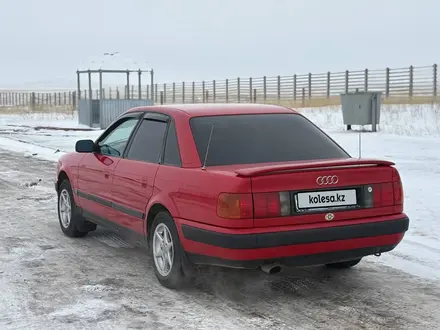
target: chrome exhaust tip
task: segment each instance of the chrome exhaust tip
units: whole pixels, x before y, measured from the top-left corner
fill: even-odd
[[[276,274],[280,272],[281,272],[282,268],[281,265],[277,264],[265,264],[261,266],[261,270],[266,273],[269,274]]]

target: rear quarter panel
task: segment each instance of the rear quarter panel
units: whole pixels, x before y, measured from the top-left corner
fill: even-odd
[[[215,226],[234,228],[251,228],[253,225],[253,219],[225,219],[217,216],[217,200],[220,193],[224,192],[247,193],[251,193],[250,178],[238,178],[232,175],[228,176],[222,175],[218,173],[211,173],[200,168],[196,169],[175,167],[162,165],[158,170],[155,181],[155,193],[149,204],[149,208],[156,203],[160,203],[167,207],[173,217]]]

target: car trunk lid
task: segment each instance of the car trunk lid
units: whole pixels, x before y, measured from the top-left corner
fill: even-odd
[[[251,179],[254,208],[254,226],[261,227],[339,221],[399,213],[403,207],[400,178],[393,162],[383,160],[347,158],[349,159],[339,159],[299,162],[243,167],[234,170],[236,176]]]

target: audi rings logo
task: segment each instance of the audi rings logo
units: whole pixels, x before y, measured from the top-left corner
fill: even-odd
[[[321,176],[317,177],[316,182],[319,185],[330,185],[337,184],[339,180],[338,176],[334,175],[332,176]]]

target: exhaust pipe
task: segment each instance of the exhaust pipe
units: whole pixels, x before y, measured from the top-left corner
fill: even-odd
[[[282,269],[281,265],[277,264],[265,264],[261,266],[261,270],[264,272],[268,274],[274,274],[279,273]]]

